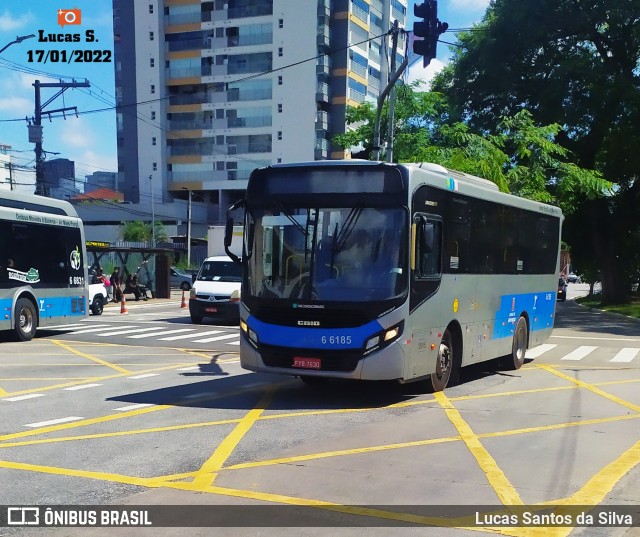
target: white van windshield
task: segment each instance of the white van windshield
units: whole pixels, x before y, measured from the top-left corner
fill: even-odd
[[[205,261],[202,266],[198,275],[197,280],[206,281],[239,282],[241,282],[242,274],[242,267],[231,261]]]

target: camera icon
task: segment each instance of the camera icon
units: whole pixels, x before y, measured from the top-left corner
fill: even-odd
[[[58,9],[58,24],[63,27],[66,25],[80,25],[82,20],[82,14],[80,9],[75,8],[73,9]]]

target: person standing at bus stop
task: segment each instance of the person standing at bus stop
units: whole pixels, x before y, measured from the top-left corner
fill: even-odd
[[[112,286],[113,298],[113,302],[115,303],[119,302],[122,298],[121,281],[120,271],[120,267],[116,266],[113,271],[111,275],[110,282]]]

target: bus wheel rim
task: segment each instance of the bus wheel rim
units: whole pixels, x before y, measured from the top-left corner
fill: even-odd
[[[20,314],[20,328],[23,332],[27,333],[31,331],[33,323],[33,318],[31,312],[26,308],[22,308]]]
[[[440,379],[445,378],[450,368],[450,362],[451,364],[450,355],[450,351],[449,347],[444,343],[440,343],[440,350],[438,360],[438,365],[436,373]]]
[[[524,329],[521,326],[517,329],[515,345],[516,347],[515,352],[515,356],[519,363],[524,361],[526,349],[526,334]]]

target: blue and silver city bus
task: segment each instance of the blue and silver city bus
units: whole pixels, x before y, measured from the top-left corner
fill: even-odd
[[[554,324],[562,215],[559,208],[499,192],[495,183],[428,163],[395,165],[363,161],[328,161],[257,168],[250,176],[245,197],[229,211],[244,207],[243,256],[231,252],[232,219],[228,220],[225,247],[229,255],[243,265],[240,356],[242,366],[249,370],[299,376],[310,384],[327,377],[400,381],[429,380],[435,391],[457,382],[461,366],[502,357],[509,368],[521,368],[528,347],[543,343],[550,335]]]
[[[26,341],[32,339],[38,327],[53,326],[77,320],[87,315],[87,278],[85,242],[82,222],[72,205],[68,202],[37,196],[4,191],[0,191],[0,313],[0,330],[12,330],[16,339]]]

